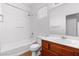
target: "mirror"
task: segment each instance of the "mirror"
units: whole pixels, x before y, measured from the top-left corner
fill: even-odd
[[[79,13],[75,13],[75,14],[66,15],[65,18],[61,19],[60,19],[53,17],[52,18],[50,22],[50,32],[53,34],[59,34],[64,35],[75,36],[79,36]],[[61,18],[60,16],[59,18]],[[57,14],[57,16],[58,16],[58,15]]]
[[[79,13],[77,13],[75,14],[67,15],[66,18],[66,35],[77,36],[79,36]]]

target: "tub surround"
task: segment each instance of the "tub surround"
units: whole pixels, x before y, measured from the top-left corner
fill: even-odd
[[[9,55],[7,56],[12,55],[20,55],[20,54],[25,52],[23,51],[27,51],[30,44],[32,44],[33,41],[30,39],[31,33],[30,27],[30,23],[28,22],[30,22],[30,18],[29,18],[28,14],[30,11],[30,9],[28,5],[23,3],[18,3],[20,4],[16,3],[0,3],[0,15],[3,15],[4,16],[3,20],[4,21],[0,23],[0,55]]]

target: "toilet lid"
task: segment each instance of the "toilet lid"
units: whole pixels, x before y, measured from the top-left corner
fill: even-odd
[[[34,48],[40,47],[40,45],[38,44],[33,44],[29,47]]]

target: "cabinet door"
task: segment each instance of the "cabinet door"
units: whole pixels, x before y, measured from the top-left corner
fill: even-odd
[[[73,50],[72,49],[72,48],[58,44],[54,43],[51,43],[50,46],[50,50],[53,51],[57,52],[59,55],[64,56],[73,56],[74,54]]]
[[[63,48],[62,51],[62,55],[65,56],[73,56],[74,54],[74,52],[73,51],[69,49]]]
[[[49,42],[47,41],[42,40],[42,47],[46,48],[47,50],[48,48]]]
[[[44,48],[42,48],[42,56],[58,56],[58,54],[52,51],[48,50]]]
[[[44,48],[42,48],[42,53],[41,51],[42,55],[43,56],[48,56],[48,50]]]
[[[79,56],[79,52],[73,53],[75,54],[75,56]]]
[[[75,56],[79,56],[79,49],[75,49],[74,54]]]
[[[48,50],[48,56],[59,56],[59,54],[53,51]]]

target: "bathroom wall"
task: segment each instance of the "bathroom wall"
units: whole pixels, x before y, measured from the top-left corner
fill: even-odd
[[[65,3],[59,6],[49,10],[49,14],[50,26],[50,31],[51,33],[60,34],[65,34],[66,32],[66,15],[77,13],[79,12],[79,3]]]
[[[27,51],[28,46],[28,44],[30,44],[35,40],[30,39],[30,31],[31,33],[30,26],[30,21],[28,15],[28,11],[30,11],[29,7],[26,5],[26,6],[23,4],[18,4],[16,3],[14,4],[7,5],[9,4],[2,4],[1,9],[2,7],[2,14],[4,17],[3,18],[3,22],[0,22],[0,24],[2,24],[0,27],[1,32],[0,30],[1,34],[0,40],[1,44],[0,42],[1,48],[1,53],[4,53],[5,55],[5,52],[9,51],[8,52],[10,51],[8,50],[12,51],[10,50],[14,51],[12,50],[18,50],[16,49],[20,48],[19,54],[21,50],[22,52],[24,50],[25,52],[25,48],[23,47],[27,47],[26,49]],[[12,53],[12,52],[6,54],[9,54],[11,53],[11,54],[16,53],[18,52],[16,51],[15,51]],[[14,7],[19,7],[17,8],[16,8]],[[13,6],[9,6],[11,5],[12,5]],[[17,9],[19,8],[20,8],[21,9]]]
[[[1,35],[2,31],[2,22],[0,22],[0,53],[1,51],[1,43],[2,33]],[[0,6],[0,15],[2,14],[1,9],[2,11],[1,7],[1,3]],[[2,20],[1,17],[2,16],[0,16],[0,20]]]
[[[2,14],[1,9],[2,11],[1,6],[1,2],[0,5],[0,14]]]
[[[42,3],[38,3],[40,4],[35,4],[30,7],[32,11],[33,15],[34,14],[31,18],[31,29],[35,36],[36,35],[43,34],[47,34],[49,31],[49,25],[48,14],[47,16],[42,18],[38,18],[38,11],[42,8],[46,6],[46,4]]]

